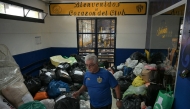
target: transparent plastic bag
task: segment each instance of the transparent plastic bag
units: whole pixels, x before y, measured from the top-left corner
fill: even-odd
[[[22,75],[20,71],[20,69],[18,65],[12,56],[9,50],[5,45],[1,44],[0,45],[0,91],[3,87],[4,88],[7,86],[19,81],[22,81],[23,83],[24,80]]]
[[[132,94],[139,95],[145,95],[147,93],[146,88],[146,87],[147,86],[143,85],[136,87],[132,85],[130,85],[128,89],[124,92],[123,97],[123,98],[128,95]]]

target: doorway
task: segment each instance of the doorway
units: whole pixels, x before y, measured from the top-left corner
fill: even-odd
[[[115,57],[116,39],[116,18],[79,18],[81,17],[77,18],[77,39],[78,45],[77,43],[78,53],[79,55],[84,57],[85,56],[90,53],[93,53],[97,55],[98,57],[98,61],[101,62],[107,61],[109,65],[109,66],[113,66],[115,61]]]
[[[170,7],[152,16],[151,34],[150,41],[150,46],[149,50],[152,54],[153,53],[158,50],[160,51],[162,50],[166,56],[166,60],[164,60],[164,65],[165,69],[164,73],[163,84],[165,86],[168,84],[172,86],[172,89],[175,89],[178,67],[178,60],[180,56],[180,50],[182,33],[183,25],[183,19],[185,10],[185,6],[184,1],[182,1],[173,6]]]

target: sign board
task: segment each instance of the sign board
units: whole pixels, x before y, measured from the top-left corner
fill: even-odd
[[[134,15],[146,15],[147,7],[147,3],[145,2],[110,2],[104,1],[106,2],[86,2],[68,3],[51,3],[49,7],[50,15],[55,16],[61,16],[59,15],[66,16],[117,16]]]

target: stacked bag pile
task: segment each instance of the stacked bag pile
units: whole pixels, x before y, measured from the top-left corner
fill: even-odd
[[[72,93],[77,90],[82,86],[83,80],[84,75],[86,70],[85,64],[83,58],[75,54],[73,54],[69,57],[63,57],[60,55],[50,57],[50,62],[44,64],[43,68],[39,70],[39,76],[37,77],[33,77],[29,75],[24,75],[25,80],[24,82],[27,87],[29,91],[32,95],[34,100],[36,101],[40,101],[43,105],[45,105],[46,109],[90,109],[88,93],[86,92],[82,93],[79,98],[75,99],[72,97]]]
[[[44,63],[43,68],[39,70],[39,75],[35,77],[27,74],[22,74],[19,67],[10,53],[10,52],[6,46],[1,44],[0,47],[0,109],[64,109],[90,109],[89,98],[87,91],[81,94],[79,98],[75,99],[71,96],[73,92],[77,90],[81,87],[83,80],[84,74],[86,70],[84,59],[76,54],[72,54],[69,58],[63,57],[58,56],[60,60],[60,58],[65,58],[58,61],[54,59],[56,56],[50,57],[50,62]]]
[[[164,90],[166,90],[166,87],[169,83],[172,87],[172,84],[171,80],[175,75],[175,71],[173,70],[171,65],[167,58],[161,53],[153,53],[150,58],[151,59],[147,59],[145,55],[139,52],[134,52],[130,57],[126,59],[125,63],[122,63],[116,67],[113,74],[114,76],[117,80],[120,86],[122,98],[123,105],[123,109],[150,109],[152,108],[157,109],[155,105],[158,95],[159,91]],[[113,88],[112,90],[113,96],[116,98],[115,92]],[[169,79],[168,76],[172,76]]]

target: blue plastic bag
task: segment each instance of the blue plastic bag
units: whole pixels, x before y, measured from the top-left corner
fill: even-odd
[[[57,80],[53,80],[49,83],[47,91],[49,98],[55,98],[59,96],[60,94],[61,96],[61,92],[70,92],[70,91],[69,87],[67,83],[60,81],[62,80],[56,81]]]
[[[123,68],[123,76],[125,76],[131,73],[132,69],[132,68],[125,66]]]

